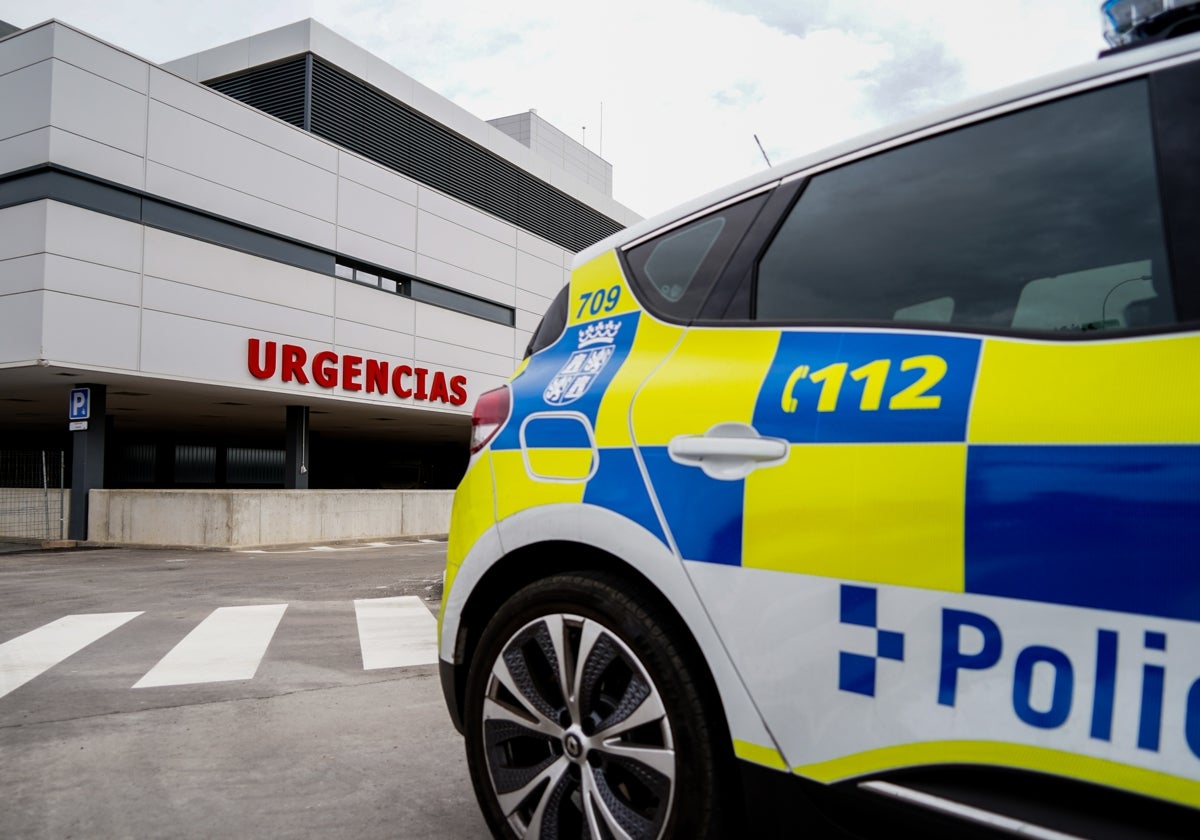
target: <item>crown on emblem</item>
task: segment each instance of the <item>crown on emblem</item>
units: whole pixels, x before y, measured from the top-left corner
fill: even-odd
[[[621,326],[621,322],[613,321],[591,323],[579,333],[578,347],[582,348],[595,344],[612,344]]]

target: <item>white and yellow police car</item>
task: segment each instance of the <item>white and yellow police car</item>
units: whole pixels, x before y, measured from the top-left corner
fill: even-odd
[[[1136,49],[785,165],[614,236],[581,253],[516,374],[475,407],[471,462],[455,498],[440,626],[441,674],[448,706],[465,739],[476,794],[496,836],[535,838],[677,838],[835,835],[1072,837],[1200,836],[1200,35]]]

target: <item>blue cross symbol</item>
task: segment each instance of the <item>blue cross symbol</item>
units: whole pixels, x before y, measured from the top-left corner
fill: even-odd
[[[877,588],[842,584],[840,590],[840,623],[872,628],[877,630],[877,644],[874,656],[839,651],[839,690],[875,697],[876,662],[880,658],[903,662],[904,652],[904,633],[878,629],[877,618]]]

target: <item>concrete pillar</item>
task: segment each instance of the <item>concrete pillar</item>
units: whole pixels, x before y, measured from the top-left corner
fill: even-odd
[[[284,486],[288,489],[309,489],[308,461],[309,457],[309,406],[286,406],[286,445]]]
[[[86,429],[72,432],[72,483],[70,497],[70,510],[69,539],[82,541],[87,539],[88,523],[88,492],[92,489],[102,489],[104,484],[106,421],[106,385],[82,384],[75,387],[89,389],[89,412]]]

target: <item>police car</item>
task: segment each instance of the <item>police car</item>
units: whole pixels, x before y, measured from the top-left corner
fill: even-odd
[[[581,253],[510,382],[478,399],[470,464],[455,497],[439,631],[441,674],[449,711],[464,736],[476,795],[496,836],[534,838],[683,838],[900,834],[906,824],[920,837],[1007,834],[1042,838],[1200,835],[1200,35],[1135,49],[784,165],[618,234]]]

